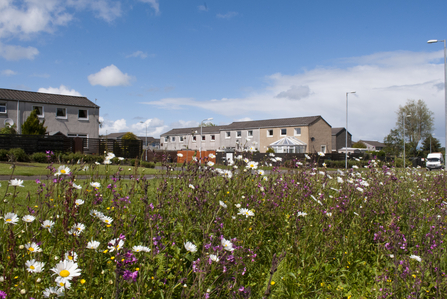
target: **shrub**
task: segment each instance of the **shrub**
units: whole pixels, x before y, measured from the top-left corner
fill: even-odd
[[[8,161],[8,159],[9,151],[6,149],[0,149],[0,161]]]
[[[48,155],[45,153],[40,152],[36,152],[31,155],[31,159],[33,162],[42,163],[48,163]]]
[[[13,148],[9,150],[9,152],[10,160],[13,161],[23,162],[27,162],[29,161],[29,157],[28,156],[24,150],[20,148]]]

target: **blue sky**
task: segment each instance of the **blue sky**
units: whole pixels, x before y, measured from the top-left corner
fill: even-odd
[[[125,0],[121,1],[95,0],[0,0],[0,76],[2,88],[81,95],[98,102],[103,123],[100,134],[128,131],[144,136],[147,127],[149,136],[156,137],[174,127],[197,126],[202,119],[212,117],[215,124],[227,124],[233,121],[320,115],[334,127],[345,127],[345,92],[354,90],[358,93],[349,96],[349,130],[355,139],[382,140],[396,123],[396,110],[409,99],[423,99],[435,115],[435,136],[444,144],[444,101],[443,44],[426,44],[429,39],[447,39],[447,25],[443,11],[447,11],[447,1],[264,1]]]

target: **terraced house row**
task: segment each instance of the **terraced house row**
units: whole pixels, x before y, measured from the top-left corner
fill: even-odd
[[[202,136],[200,127],[188,128],[176,128],[162,134],[160,140],[160,148],[167,150],[182,150],[186,149],[199,150],[200,146],[204,150],[224,150],[228,149],[243,150],[252,147],[264,154],[271,147],[276,153],[307,153],[322,152],[327,153],[332,151],[332,127],[320,116],[311,116],[307,117],[302,117],[275,119],[236,122],[223,126],[202,127]]]

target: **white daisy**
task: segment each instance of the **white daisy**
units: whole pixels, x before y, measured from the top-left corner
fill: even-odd
[[[82,205],[84,202],[82,199],[78,199],[75,201],[75,205],[78,206]]]
[[[100,188],[101,186],[99,182],[91,182],[90,185],[91,186],[95,188]]]
[[[118,160],[121,161],[125,160],[125,158],[123,157],[118,157]]]
[[[259,169],[258,171],[257,171],[259,175],[263,176],[265,174],[264,170]]]
[[[249,216],[254,216],[254,214],[251,210],[244,208],[240,208],[242,209],[239,209],[238,215],[245,215],[247,219],[248,217]]]
[[[311,159],[311,157],[306,154],[305,155],[306,160],[307,159]]]
[[[63,288],[49,287],[50,288],[46,288],[43,292],[43,296],[46,298],[50,298],[53,294],[57,296],[58,297],[62,297],[64,296],[64,292]]]
[[[224,207],[222,208],[227,208],[227,206],[223,201],[219,201],[220,206]]]
[[[73,182],[72,187],[79,190],[82,189],[82,186],[78,185],[74,183]]]
[[[65,165],[61,165],[61,167],[60,165],[57,171],[54,175],[57,176],[64,175],[68,175],[70,172],[70,168],[66,167]]]
[[[257,169],[258,165],[258,162],[250,161],[249,161],[246,166],[246,168],[251,169]]]
[[[40,252],[43,250],[34,242],[30,243],[27,243],[25,246],[25,248],[31,253],[35,253]]]
[[[221,243],[224,249],[228,251],[234,251],[233,245],[230,240],[226,240],[225,238],[222,238]]]
[[[116,238],[109,241],[108,246],[109,251],[112,252],[116,250],[118,250],[122,249],[123,245],[124,245],[124,241],[122,239]]]
[[[197,250],[197,246],[195,245],[191,242],[187,241],[184,245],[186,250],[192,253],[195,253]]]
[[[194,185],[190,184],[189,183],[189,188],[194,189],[195,189]]]
[[[182,153],[178,153],[177,156],[179,157],[183,157],[183,154]]]
[[[112,164],[111,160],[107,159],[106,158],[103,162],[104,165],[108,165]]]
[[[93,241],[88,242],[86,247],[87,249],[91,249],[95,250],[99,247],[100,243],[100,242],[92,240]]]
[[[33,273],[39,273],[43,271],[43,268],[45,264],[44,262],[38,262],[33,259],[28,261],[25,264],[28,272]]]
[[[137,245],[138,246],[133,246],[132,249],[132,251],[137,252],[150,252],[150,248],[145,246]]]
[[[66,284],[75,277],[79,276],[81,275],[81,271],[78,267],[77,263],[74,262],[70,260],[65,260],[60,262],[55,266],[55,267],[50,270],[54,272],[53,276],[54,275],[56,275],[56,282],[59,283],[63,283],[65,288],[68,288]]]
[[[31,215],[26,215],[22,217],[22,220],[29,223],[33,222],[35,219],[35,217]]]
[[[308,214],[304,212],[298,212],[297,215],[297,217],[304,216],[306,216]]]
[[[214,162],[210,161],[208,161],[207,164],[207,166],[211,167],[214,166]]]
[[[107,153],[107,154],[105,158],[110,160],[116,157],[115,154],[114,154],[111,152]]]
[[[15,179],[11,180],[9,182],[12,187],[24,187],[23,184],[23,180]]]
[[[422,260],[421,257],[420,257],[416,255],[410,255],[410,258],[415,260],[419,262],[423,261]]]
[[[90,215],[95,217],[100,218],[104,217],[104,214],[103,213],[93,209],[93,210],[90,211]]]
[[[216,255],[211,254],[209,257],[210,257],[211,261],[218,262],[220,260],[218,256]]]
[[[241,206],[241,204],[235,204],[236,208],[240,208]]]
[[[54,224],[54,222],[50,220],[47,220],[43,221],[43,222],[41,226],[44,228],[49,229],[50,232],[51,230],[51,228]]]
[[[102,222],[106,223],[107,225],[112,223],[113,221],[114,220],[110,217],[106,216],[103,216],[99,218]]]
[[[211,152],[208,156],[209,158],[214,159],[216,156],[213,154]]]
[[[19,220],[18,216],[17,215],[17,214],[11,212],[4,214],[4,221],[9,224],[14,224],[15,226]]]
[[[78,255],[77,256],[76,252],[72,251],[69,251],[65,253],[65,259],[68,260],[73,261],[77,261]]]

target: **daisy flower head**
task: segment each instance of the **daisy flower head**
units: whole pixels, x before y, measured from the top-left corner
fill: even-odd
[[[132,249],[132,251],[137,252],[150,252],[150,248],[146,247],[147,246],[138,245],[137,246],[133,246]]]
[[[23,184],[23,180],[15,179],[9,181],[10,186],[15,187],[24,187]]]
[[[195,253],[197,250],[197,246],[195,245],[191,242],[187,241],[184,245],[186,250],[192,253]]]
[[[422,260],[420,256],[414,255],[410,255],[410,259],[413,259],[419,262],[423,261]]]
[[[182,153],[178,153],[177,156],[179,157],[183,157],[183,154]]]
[[[216,158],[217,157],[213,154],[211,153],[207,156],[212,159]]]
[[[95,250],[99,247],[100,243],[100,242],[92,240],[93,241],[89,241],[87,244],[86,248],[89,249]]]
[[[5,223],[12,224],[16,225],[19,220],[18,215],[14,213],[10,212],[4,215],[4,219]]]
[[[82,199],[78,199],[75,201],[75,205],[78,206],[82,205],[84,202]]]
[[[53,175],[57,176],[64,175],[68,175],[70,172],[71,171],[70,168],[69,168],[64,165],[62,165],[58,167],[57,172]]]
[[[123,157],[118,157],[118,160],[121,161],[125,160],[125,158]]]
[[[247,162],[248,164],[249,160],[248,158],[244,158],[243,160],[246,164]],[[241,157],[242,157],[242,156],[241,155]]]
[[[116,157],[114,153],[110,152],[108,153],[107,154],[105,158],[109,160],[110,160]]]
[[[72,227],[72,229],[79,232],[80,233],[84,231],[85,229],[85,225],[81,223],[76,223],[78,224],[74,224]]]
[[[211,254],[209,257],[210,257],[211,261],[218,262],[220,260],[218,256],[216,255]]]
[[[195,189],[194,185],[190,184],[189,183],[189,188],[194,189]]]
[[[298,217],[302,216],[306,216],[308,214],[304,212],[298,212],[297,215]]]
[[[101,218],[105,215],[103,213],[98,211],[94,209],[90,211],[90,215],[98,218]]]
[[[44,228],[51,230],[51,228],[54,224],[54,222],[50,220],[47,220],[43,221],[43,222],[41,226]]]
[[[26,215],[22,217],[22,220],[25,222],[30,223],[34,221],[35,219],[35,217],[31,215]]]
[[[65,257],[66,260],[75,261],[77,261],[78,255],[77,256],[76,252],[72,251],[67,251],[69,252],[66,252],[64,257]]]
[[[101,186],[99,182],[91,182],[90,185],[91,186],[95,188],[100,188]]]
[[[113,221],[113,219],[111,217],[105,216],[104,215],[98,219],[102,220],[101,221],[108,225],[112,223]]]
[[[74,183],[72,185],[73,188],[80,190],[82,189],[82,186],[78,185]]]
[[[64,289],[62,288],[53,287],[49,287],[43,290],[43,295],[45,298],[49,298],[53,295],[56,295],[58,297],[63,297],[64,295]]]
[[[306,154],[305,153],[305,158],[309,160],[310,159],[312,158],[308,155]]]
[[[108,246],[109,251],[112,252],[116,250],[118,251],[118,250],[122,249],[122,248],[124,244],[124,240],[117,238],[116,238],[109,241]]]
[[[211,167],[214,166],[214,162],[210,161],[208,161],[207,164],[207,166]]]
[[[28,272],[33,273],[39,273],[43,271],[43,268],[45,264],[44,262],[38,262],[33,259],[28,261],[25,264]]]
[[[247,219],[250,216],[254,216],[254,214],[251,210],[244,208],[240,208],[238,214],[239,215],[245,215]]]
[[[56,275],[56,279],[55,279],[58,284],[63,283],[65,288],[68,288],[69,284],[70,284],[69,281],[73,279],[73,278],[81,275],[81,271],[78,267],[78,264],[71,260],[65,260],[60,262],[53,268],[50,270],[55,273],[52,275]],[[68,286],[67,285],[68,282]]]
[[[320,157],[324,157],[326,155],[322,152],[318,152],[318,154]]]
[[[251,169],[257,169],[258,165],[258,162],[250,161],[249,161],[246,166],[246,168]]]
[[[219,201],[219,205],[223,207],[223,208],[227,208],[227,206],[223,201]]]
[[[27,243],[25,246],[25,248],[29,251],[27,252],[34,253],[40,252],[43,250],[34,242],[30,243]]]
[[[221,243],[223,247],[223,249],[227,250],[228,251],[234,251],[233,245],[231,241],[224,238],[222,238]]]
[[[96,161],[95,160],[95,165],[100,165],[100,163]]]
[[[108,165],[112,164],[111,160],[109,159],[104,159],[103,163],[104,165]]]
[[[259,175],[263,176],[265,173],[265,171],[260,169],[257,171]]]
[[[241,206],[241,204],[235,204],[236,208],[240,208]]]

